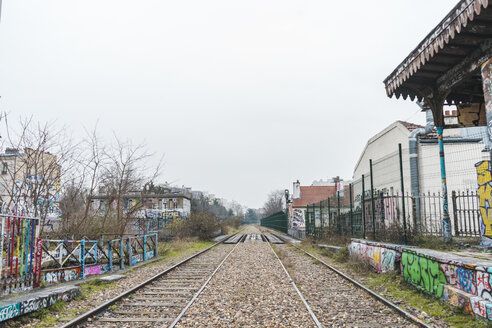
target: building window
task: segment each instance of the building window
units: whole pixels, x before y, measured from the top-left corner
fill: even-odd
[[[7,163],[3,163],[2,168],[2,175],[3,175],[7,174],[8,166],[8,164]]]

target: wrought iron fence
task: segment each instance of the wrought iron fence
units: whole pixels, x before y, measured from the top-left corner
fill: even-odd
[[[454,234],[458,236],[480,236],[481,229],[480,216],[479,197],[477,191],[471,191],[467,190],[466,192],[453,191],[452,194],[453,218],[454,228]]]
[[[337,196],[307,206],[306,215],[306,234],[318,238],[328,233],[337,233],[355,238],[364,238],[382,241],[405,242],[405,237],[412,235],[429,235],[442,236],[442,195],[439,191],[434,193],[428,192],[417,196],[408,193],[404,195],[392,194],[385,191],[375,191],[371,198],[370,190],[352,198],[351,204],[342,197],[342,202],[339,206]],[[476,191],[452,191],[450,206],[453,232],[453,236],[480,237],[480,210],[478,202],[478,195]],[[417,213],[417,202],[420,202],[419,213]],[[353,190],[352,183],[347,189]]]

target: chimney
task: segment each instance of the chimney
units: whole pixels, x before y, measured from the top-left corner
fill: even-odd
[[[293,194],[292,199],[300,199],[301,197],[300,183],[298,179],[297,181],[293,183]]]

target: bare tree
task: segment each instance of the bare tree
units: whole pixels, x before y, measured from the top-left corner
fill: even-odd
[[[162,157],[152,171],[153,154],[148,151],[145,144],[134,144],[130,141],[123,142],[115,136],[113,142],[109,144],[105,142],[98,136],[97,125],[81,142],[74,142],[64,127],[58,128],[52,123],[43,124],[34,122],[32,118],[25,118],[10,126],[6,114],[1,114],[0,118],[3,124],[1,144],[4,153],[0,154],[0,198],[2,210],[30,215],[40,218],[41,234],[52,222],[61,223],[57,231],[50,230],[50,234],[71,235],[96,237],[103,233],[122,235],[128,224],[142,204],[135,204],[129,207],[124,204],[128,193],[134,191],[140,194],[139,198],[143,199],[144,185],[158,178],[162,164]],[[107,196],[105,210],[101,212],[93,205],[93,201],[103,186]]]
[[[284,191],[280,190],[275,190],[270,193],[263,207],[263,214],[265,217],[284,210]]]
[[[59,216],[60,211],[58,205],[61,185],[61,181],[67,172],[66,168],[72,168],[73,152],[76,148],[66,128],[57,128],[51,123],[40,124],[35,122],[30,118],[21,118],[14,128],[10,126],[7,115],[2,115],[6,138],[2,138],[1,146],[6,152],[0,156],[2,168],[0,179],[0,194],[3,210],[40,217],[41,227],[43,230],[48,220]]]

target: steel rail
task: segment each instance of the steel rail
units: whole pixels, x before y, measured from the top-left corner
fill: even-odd
[[[201,287],[195,294],[185,307],[172,323],[167,327],[169,328],[174,328],[178,323],[187,311],[195,301],[212,279],[220,268],[225,262],[228,258],[235,250],[237,247],[245,237],[243,237],[245,236],[241,237],[239,241],[234,247],[221,262],[205,282]]]
[[[262,234],[262,238],[263,236],[267,241],[270,246],[273,253],[275,257],[276,257],[288,278],[290,283],[291,283],[294,288],[308,311],[311,317],[318,328],[322,328],[323,327],[312,310],[300,291],[292,278],[283,264],[281,260],[276,253],[274,249],[272,244],[267,237]]]
[[[331,270],[346,280],[355,285],[369,294],[374,298],[380,301],[397,312],[398,314],[421,327],[427,328],[431,328],[435,326],[430,325],[408,312],[389,300],[368,288],[343,273],[327,263],[321,259],[310,253],[302,248],[292,244],[290,244],[294,247],[304,252],[305,254],[318,261]]]
[[[115,297],[96,307],[88,311],[77,317],[65,324],[58,328],[68,328],[75,327],[85,322],[89,318],[98,314],[106,310],[107,308],[129,295],[144,287],[186,263],[204,253],[228,239],[235,235],[235,234],[230,237],[222,240],[193,255],[192,255],[171,267],[170,267],[141,283],[129,289]]]

